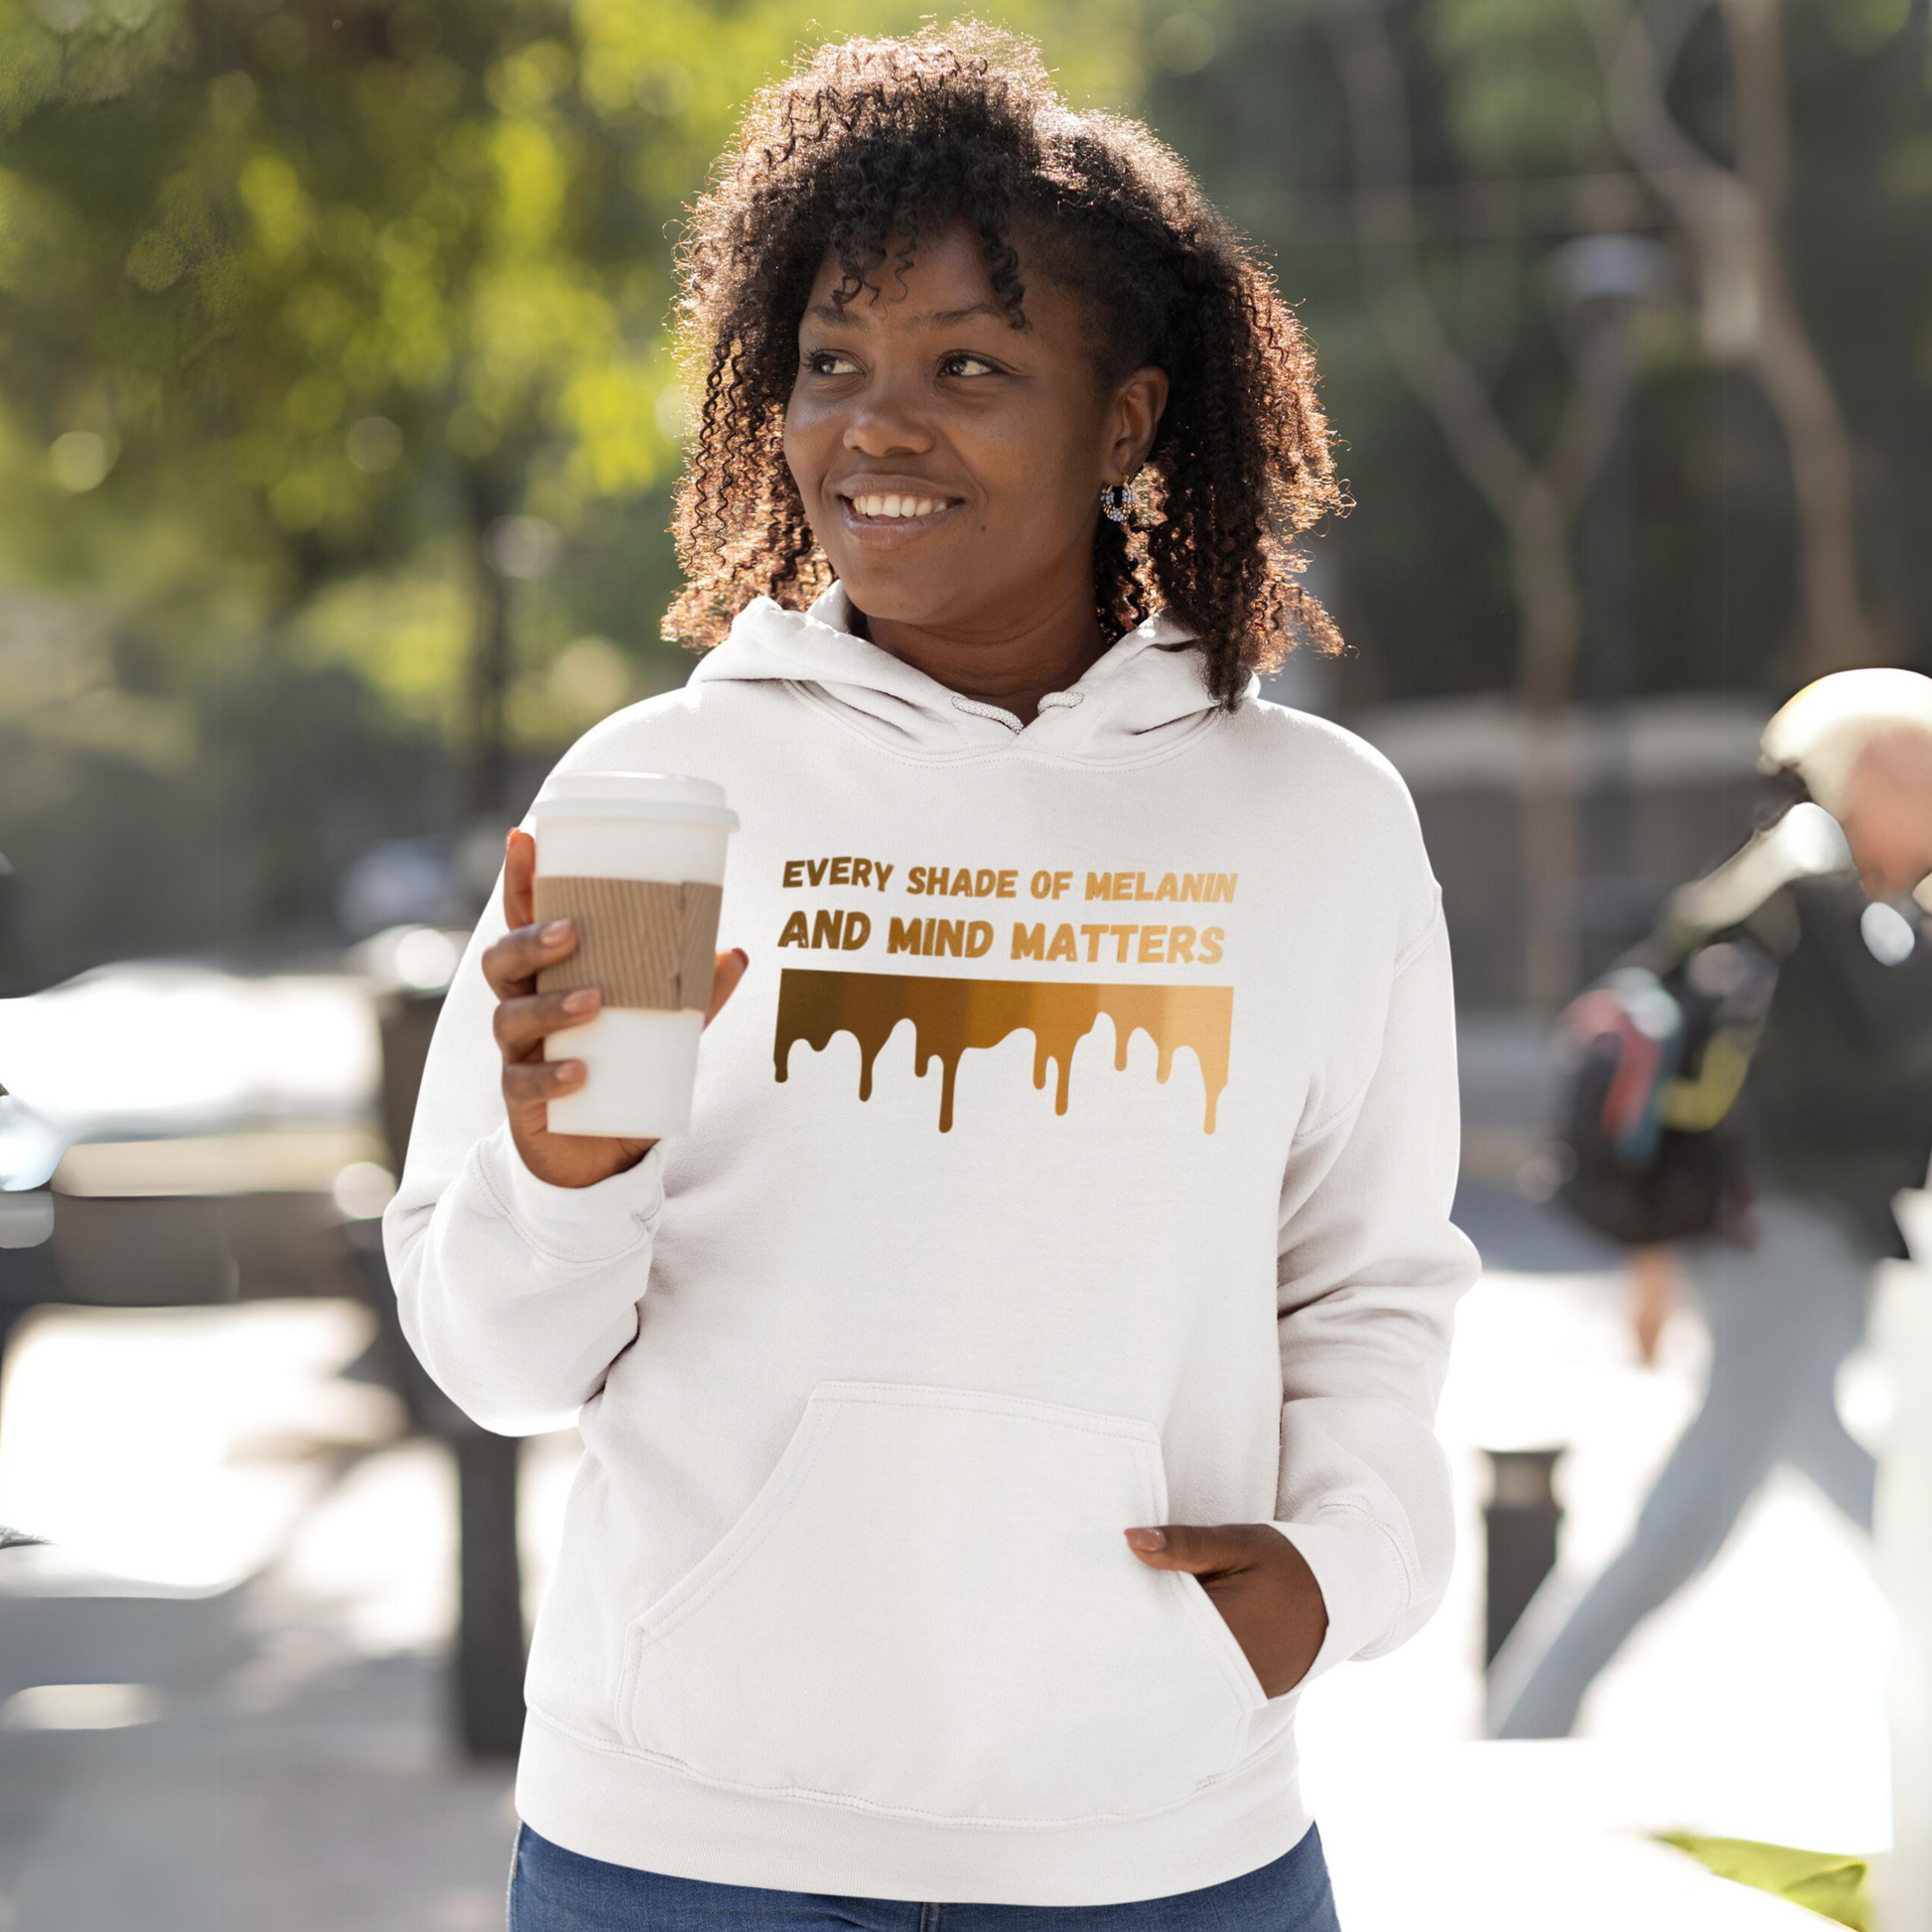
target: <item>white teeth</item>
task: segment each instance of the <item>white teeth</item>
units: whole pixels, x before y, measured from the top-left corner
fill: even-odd
[[[940,500],[894,493],[856,496],[850,499],[859,513],[871,517],[919,517],[933,513],[944,506]]]

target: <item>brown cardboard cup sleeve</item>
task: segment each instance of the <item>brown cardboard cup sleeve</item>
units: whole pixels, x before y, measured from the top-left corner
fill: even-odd
[[[578,944],[567,957],[539,970],[536,987],[541,994],[594,985],[603,991],[605,1007],[708,1011],[713,983],[722,888],[715,884],[688,881],[679,883],[537,874],[533,895],[537,922],[568,916],[575,922]]]

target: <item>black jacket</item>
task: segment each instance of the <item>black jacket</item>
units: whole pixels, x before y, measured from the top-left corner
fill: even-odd
[[[1901,964],[1885,965],[1871,954],[1860,925],[1869,901],[1856,879],[1843,875],[1803,880],[1784,887],[1745,924],[1779,958],[1778,979],[1734,1113],[1758,1186],[1827,1198],[1847,1210],[1877,1253],[1903,1256],[1906,1251],[1890,1208],[1896,1190],[1924,1184],[1932,1155],[1932,932],[1920,925],[1917,946]]]

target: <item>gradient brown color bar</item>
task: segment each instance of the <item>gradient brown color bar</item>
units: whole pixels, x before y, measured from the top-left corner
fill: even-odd
[[[1032,1030],[1035,1039],[1034,1085],[1044,1087],[1048,1061],[1057,1062],[1055,1113],[1067,1112],[1071,1051],[1103,1012],[1113,1021],[1116,1036],[1115,1070],[1125,1070],[1132,1032],[1146,1031],[1158,1047],[1158,1080],[1167,1082],[1176,1046],[1190,1046],[1199,1061],[1205,1087],[1203,1132],[1214,1132],[1216,1102],[1227,1081],[1233,987],[1054,982],[876,974],[786,967],[781,971],[774,1037],[775,1079],[785,1081],[790,1048],[799,1039],[822,1051],[839,1031],[852,1033],[862,1052],[859,1098],[870,1099],[873,1062],[899,1021],[910,1019],[914,1028],[914,1071],[921,1077],[934,1056],[943,1066],[939,1131],[950,1131],[958,1057],[967,1049],[995,1047],[1013,1031]]]

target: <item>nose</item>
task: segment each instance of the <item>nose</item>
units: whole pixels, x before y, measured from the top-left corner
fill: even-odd
[[[869,458],[927,452],[934,440],[913,398],[898,386],[876,381],[854,402],[841,438],[844,448]]]

